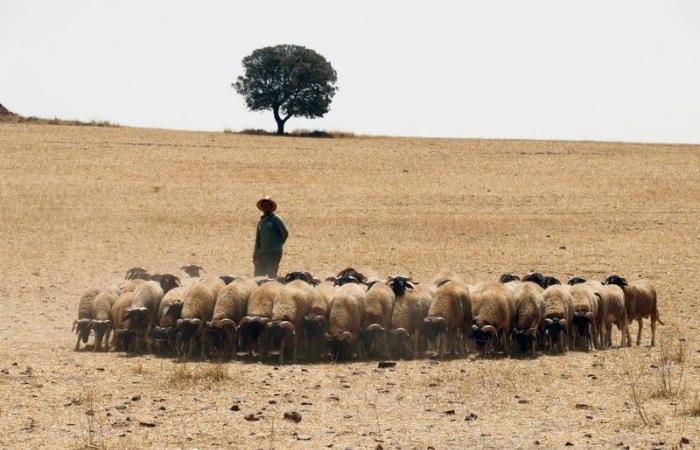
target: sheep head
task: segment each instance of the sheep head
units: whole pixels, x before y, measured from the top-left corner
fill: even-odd
[[[238,330],[239,336],[249,340],[250,343],[256,340],[263,334],[266,325],[270,319],[266,317],[254,316],[245,316],[239,321]]]
[[[513,335],[517,344],[518,349],[521,353],[525,353],[531,348],[533,341],[535,341],[537,337],[537,332],[536,328],[521,329],[516,327],[517,328],[513,328]]]
[[[489,343],[497,341],[498,332],[496,328],[492,325],[488,324],[484,324],[480,326],[479,324],[473,322],[472,327],[472,336],[474,339],[477,349],[482,352],[486,350]]]
[[[355,278],[359,283],[363,284],[367,282],[367,279],[365,275],[359,272],[351,267],[342,270],[337,274],[336,279],[340,279],[347,276]]]
[[[368,326],[360,329],[358,334],[358,338],[367,352],[371,352],[381,341],[385,333],[385,329],[378,323],[372,323]]]
[[[146,270],[140,267],[136,267],[126,270],[125,279],[129,280],[138,279],[149,280],[150,276]]]
[[[164,293],[166,293],[175,288],[180,286],[180,279],[174,275],[168,274],[156,274],[151,278],[159,283]]]
[[[180,269],[184,271],[188,276],[193,277],[199,277],[201,272],[204,270],[202,267],[195,264],[189,264],[191,265],[182,266]]]
[[[326,334],[331,356],[336,361],[340,361],[352,359],[352,350],[355,338],[350,331],[344,331],[333,337],[332,335]]]
[[[274,346],[279,346],[283,339],[289,336],[294,336],[296,333],[295,326],[290,321],[282,320],[275,320],[267,323],[266,326],[268,334],[272,340]]]
[[[309,314],[305,316],[303,324],[306,331],[307,336],[317,336],[323,334],[326,330],[326,319],[323,315],[317,314]]]
[[[95,336],[95,351],[100,351],[102,347],[102,339],[106,332],[111,329],[112,324],[112,320],[94,320],[94,319],[90,321],[90,329],[94,330]]]
[[[560,280],[552,276],[548,276],[544,277],[544,286],[541,286],[546,289],[547,288],[554,285],[559,285],[561,284]]]
[[[312,274],[309,272],[294,271],[296,272],[290,272],[286,274],[283,280],[283,283],[288,283],[294,280],[301,280],[305,282],[310,285],[315,286],[319,284],[321,280],[314,278]]]
[[[223,276],[219,276],[219,280],[220,279],[227,285],[228,285],[234,281],[235,281],[236,277],[225,275],[221,275]]]
[[[522,277],[522,281],[528,281],[533,282],[537,284],[542,288],[546,288],[545,283],[545,276],[538,272],[534,272],[526,275]]]
[[[553,343],[558,343],[561,337],[561,333],[567,334],[567,323],[566,319],[556,317],[548,317],[544,319],[544,327],[545,333],[551,337]]]
[[[621,277],[617,275],[611,275],[601,284],[605,284],[603,285],[613,284],[617,285],[622,288],[623,288],[629,285],[626,279]]]
[[[400,296],[404,295],[407,289],[414,289],[416,284],[411,277],[397,276],[393,277],[389,277],[387,280],[387,284],[393,291],[396,296]]]
[[[572,278],[568,280],[567,284],[571,286],[578,284],[585,283],[586,281],[584,278],[580,277],[572,277]]]
[[[499,279],[499,283],[507,283],[513,281],[520,281],[521,279],[520,277],[514,274],[510,273],[506,273],[501,275]]]
[[[126,309],[124,316],[124,320],[129,320],[129,324],[131,329],[146,329],[150,321],[150,312],[148,308],[143,306],[139,307],[133,307],[133,306]]]
[[[388,331],[388,335],[387,338],[392,354],[399,356],[397,357],[409,358],[413,355],[411,341],[411,334],[404,328],[395,328]]]
[[[425,317],[423,325],[424,333],[427,339],[432,343],[434,343],[439,335],[447,332],[447,320],[443,317],[436,316],[438,317]]]
[[[90,319],[80,319],[74,321],[72,330],[76,331],[76,334],[80,336],[80,340],[84,343],[88,342],[89,337],[92,327],[91,329]]]

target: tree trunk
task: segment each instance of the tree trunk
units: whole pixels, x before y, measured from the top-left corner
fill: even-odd
[[[273,107],[273,113],[275,120],[277,124],[277,135],[283,135],[284,133],[284,127],[286,120],[284,120],[280,117],[279,112],[279,108],[280,107],[277,106]]]

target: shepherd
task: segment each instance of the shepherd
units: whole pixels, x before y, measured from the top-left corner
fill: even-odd
[[[257,208],[263,213],[257,225],[257,229],[253,259],[255,276],[265,276],[275,279],[277,275],[283,252],[283,247],[288,237],[288,231],[284,222],[280,216],[275,213],[277,206],[276,202],[269,196],[265,196],[257,202]]]

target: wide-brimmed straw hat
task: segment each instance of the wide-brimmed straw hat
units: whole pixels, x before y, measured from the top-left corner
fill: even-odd
[[[277,205],[275,201],[269,196],[265,196],[258,200],[258,201],[256,205],[258,209],[262,211],[262,210],[261,206],[263,202],[267,201],[271,203],[272,205],[272,211],[274,211],[277,209]]]

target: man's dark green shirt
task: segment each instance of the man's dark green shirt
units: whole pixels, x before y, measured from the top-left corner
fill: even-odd
[[[255,245],[254,255],[270,253],[281,253],[285,242],[288,236],[288,232],[285,224],[281,218],[273,213],[268,215],[263,215],[258,222]]]

